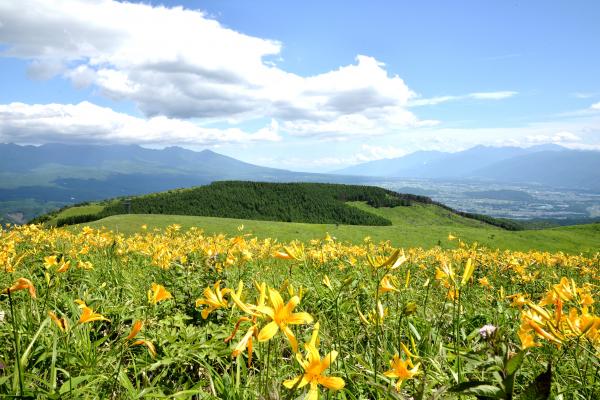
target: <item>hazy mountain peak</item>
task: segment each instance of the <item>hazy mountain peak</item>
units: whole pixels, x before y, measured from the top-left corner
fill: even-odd
[[[335,173],[369,176],[438,179],[478,179],[507,182],[542,183],[551,186],[596,188],[600,189],[600,152],[572,150],[556,144],[542,144],[524,148],[511,146],[499,147],[479,145],[465,150],[453,153],[418,151],[398,158],[373,161],[356,165],[337,171]],[[514,165],[521,165],[517,169]]]

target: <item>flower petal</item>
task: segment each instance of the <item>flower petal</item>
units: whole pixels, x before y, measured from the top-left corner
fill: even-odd
[[[337,390],[342,389],[345,385],[345,383],[343,379],[338,377],[333,377],[321,376],[318,380],[321,385],[330,389]]]
[[[285,321],[289,324],[305,324],[310,323],[313,321],[313,317],[309,314],[305,312],[298,312],[300,313],[295,313],[290,315],[290,317]]]
[[[260,342],[269,340],[270,339],[278,332],[279,328],[279,326],[273,321],[269,322],[266,326],[262,328],[258,336],[258,339]]]
[[[307,385],[309,382],[305,375],[301,375],[296,377],[295,378],[284,381],[283,384],[286,388],[291,389],[295,387],[297,388],[301,388]]]
[[[334,350],[332,351],[324,357],[321,363],[322,367],[323,370],[327,369],[330,365],[330,364],[334,362],[338,355],[338,352]]]
[[[282,298],[280,294],[277,290],[270,288],[269,289],[269,296],[271,300],[271,302],[275,311],[277,311],[284,307],[283,299]]]
[[[285,326],[281,329],[289,341],[293,351],[295,354],[298,350],[298,344],[295,336],[291,329],[287,326]]]
[[[300,298],[297,296],[293,296],[288,302],[285,307],[289,313],[292,313],[294,309],[300,302]]]
[[[253,334],[256,326],[252,326],[247,332],[234,349],[232,353],[232,357],[236,357],[244,351],[248,346],[249,341]]]
[[[272,319],[274,319],[275,312],[274,312],[273,308],[266,306],[260,306],[256,307],[256,310],[263,314],[267,315],[268,316]]]
[[[308,400],[318,400],[319,396],[319,392],[316,381],[313,381],[312,380],[310,389],[305,399]]]

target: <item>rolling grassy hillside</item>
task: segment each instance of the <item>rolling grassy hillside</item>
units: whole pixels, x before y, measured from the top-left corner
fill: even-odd
[[[184,215],[289,222],[379,226],[392,225],[392,220],[380,213],[374,213],[369,209],[348,206],[348,202],[363,201],[372,207],[384,209],[421,204],[435,206],[441,213],[483,222],[510,230],[522,230],[521,225],[511,220],[493,218],[485,215],[460,212],[423,196],[404,194],[373,186],[316,183],[282,183],[239,181],[220,181],[204,186],[174,190],[127,198],[118,198],[101,202],[102,209],[90,208],[83,205],[41,216],[31,222],[36,223],[42,222],[58,226],[69,225],[93,221],[113,215],[132,214]]]
[[[169,215],[122,215],[112,216],[93,222],[85,224],[95,228],[103,227],[126,234],[131,234],[142,231],[142,225],[147,225],[147,229],[164,228],[172,224],[179,224],[184,229],[198,227],[211,234],[239,235],[238,227],[244,225],[243,233],[257,236],[261,238],[271,237],[283,241],[298,240],[305,241],[322,238],[328,233],[340,240],[359,244],[368,236],[375,242],[390,240],[394,246],[428,248],[440,244],[445,247],[456,246],[455,242],[448,241],[448,234],[452,234],[467,242],[477,242],[493,249],[560,251],[571,253],[584,253],[597,251],[600,240],[600,224],[595,224],[530,231],[508,231],[450,213],[434,205],[414,205],[407,207],[383,208],[376,209],[364,203],[351,203],[356,207],[382,216],[392,221],[392,226],[360,226],[325,224],[294,223],[225,218]]]
[[[359,244],[368,236],[375,242],[390,240],[394,246],[429,248],[436,245],[455,246],[447,240],[449,233],[467,242],[478,242],[490,248],[521,250],[534,249],[575,253],[597,251],[600,240],[600,224],[529,231],[511,231],[489,224],[485,216],[480,216],[482,220],[471,218],[437,203],[427,203],[425,197],[408,196],[373,187],[320,184],[282,184],[247,182],[219,182],[203,187],[159,193],[133,198],[127,202],[120,199],[68,208],[48,216],[47,223],[61,225],[61,221],[81,222],[94,227],[105,227],[128,235],[140,231],[143,224],[150,229],[161,228],[178,223],[183,228],[198,227],[211,234],[239,235],[238,227],[244,225],[243,232],[263,238],[270,237],[283,241],[320,239],[328,233],[340,240]],[[88,222],[88,215],[96,222]]]

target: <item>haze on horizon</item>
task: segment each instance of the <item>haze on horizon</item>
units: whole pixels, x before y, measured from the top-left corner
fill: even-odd
[[[400,156],[418,150],[458,151],[478,145],[523,147],[551,143],[574,149],[600,149],[600,52],[598,48],[600,3],[591,0],[574,3],[534,1],[455,2],[425,1],[417,3],[344,1],[288,3],[273,1],[248,2],[231,0],[123,2],[108,0],[0,0],[0,142],[26,144],[60,143],[138,144],[152,149],[175,145],[197,150],[208,148],[250,163],[294,170],[327,171],[366,161]]]

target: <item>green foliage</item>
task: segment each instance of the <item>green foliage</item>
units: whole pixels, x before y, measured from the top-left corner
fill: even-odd
[[[237,231],[237,237],[207,236],[198,230],[185,234],[173,227],[163,234],[148,233],[134,237],[84,230],[70,238],[66,230],[48,230],[45,235],[55,235],[51,241],[35,234],[31,240],[15,240],[18,253],[27,255],[16,271],[0,274],[0,309],[5,312],[0,328],[0,397],[59,399],[161,399],[297,399],[308,389],[287,390],[281,383],[303,373],[283,332],[267,342],[254,341],[253,363],[248,363],[247,352],[232,358],[232,351],[252,323],[264,328],[267,318],[243,321],[238,331],[234,330],[243,312],[231,302],[202,319],[201,312],[205,307],[194,304],[219,280],[221,288],[236,290],[243,281],[242,301],[257,304],[256,281],[278,290],[287,302],[295,293],[301,297],[295,311],[308,313],[320,324],[319,349],[321,357],[334,349],[339,355],[326,374],[344,379],[346,386],[336,392],[320,388],[321,398],[342,399],[501,399],[545,400],[551,395],[566,399],[596,399],[600,393],[600,383],[595,379],[598,363],[597,351],[582,340],[571,340],[558,349],[538,338],[543,345],[521,352],[517,333],[521,322],[519,311],[505,295],[528,292],[534,301],[562,275],[574,279],[580,287],[596,278],[585,265],[597,265],[598,258],[585,260],[581,257],[566,258],[564,254],[528,255],[497,252],[466,245],[453,250],[406,249],[407,261],[395,267],[400,250],[368,241],[359,248],[343,245],[329,237],[305,246],[306,257],[285,261],[271,255],[282,248],[271,240],[259,242]],[[471,283],[463,284],[458,300],[447,299],[448,288],[434,277],[446,256],[458,267],[467,256],[477,260]],[[395,354],[408,358],[404,345],[411,351],[419,372],[402,383],[385,375]],[[138,335],[156,346],[156,357],[126,338],[136,320],[145,321]],[[161,283],[174,296],[157,304],[148,303],[147,292],[153,282]],[[80,299],[111,321],[77,322],[83,312],[73,300]],[[24,290],[1,294],[20,277],[30,278],[38,292],[35,300]],[[529,272],[540,272],[539,280],[523,280],[508,264],[514,258],[522,259]],[[301,346],[311,339],[312,325],[295,325],[291,327]],[[46,267],[44,258],[51,255],[71,261],[71,268],[59,273],[56,266]],[[383,275],[389,275],[398,290],[382,293],[378,291]],[[70,328],[63,332],[47,315],[48,310],[69,321]],[[498,329],[493,336],[482,337],[480,327],[491,323]],[[170,256],[167,270],[155,265],[156,258]],[[94,269],[77,268],[78,261],[89,261]],[[385,317],[378,324],[372,321],[379,308]],[[476,283],[483,277],[489,278],[490,287]],[[362,322],[359,312],[367,315],[370,321]],[[552,361],[554,370],[541,372]],[[369,262],[364,253],[380,261]]]
[[[275,183],[227,181],[213,183],[209,185],[190,189],[165,192],[122,200],[106,207],[100,215],[104,216],[129,213],[140,214],[163,214],[208,216],[289,222],[330,223],[380,226],[391,225],[390,221],[382,217],[348,206],[343,202],[354,201],[363,201],[374,207],[386,207],[407,206],[419,196],[398,194],[381,188],[365,186],[310,183]]]

